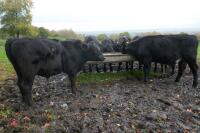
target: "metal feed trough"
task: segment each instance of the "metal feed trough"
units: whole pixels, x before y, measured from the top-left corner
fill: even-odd
[[[134,57],[133,59],[130,55],[119,53],[121,52],[116,52],[114,53],[107,53],[103,54],[105,58],[106,59],[102,62],[103,61],[88,61],[87,64],[95,64],[110,63],[125,62],[130,61],[134,61]]]
[[[106,58],[105,59],[104,61],[88,61],[84,67],[83,70],[83,72],[90,72],[94,71],[101,72],[102,69],[105,72],[107,72],[109,66],[109,71],[118,71],[125,70],[127,71],[132,70],[136,70],[141,69],[139,65],[139,62],[135,63],[136,59],[127,54],[123,54],[119,52],[115,52],[113,53],[105,53],[102,55]],[[160,68],[162,73],[163,70],[162,69],[164,68]]]
[[[114,53],[105,53],[102,55],[106,58],[105,59],[104,61],[88,61],[85,66],[83,70],[83,72],[89,71],[90,72],[95,71],[100,72],[100,70],[103,70],[105,73],[107,70],[107,65],[109,66],[109,70],[111,71],[116,70],[116,71],[120,70],[124,68],[124,69],[128,70],[129,66],[127,62],[132,62],[134,61],[134,57],[133,59],[130,55],[119,53],[121,52],[116,52]],[[124,64],[123,66],[122,62],[126,62],[125,66]],[[119,63],[121,64],[119,67]]]

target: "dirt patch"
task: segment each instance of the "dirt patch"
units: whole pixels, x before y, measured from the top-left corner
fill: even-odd
[[[79,85],[78,89],[81,93],[77,95],[72,94],[68,86],[67,80],[63,78],[63,74],[52,77],[48,81],[44,78],[38,77],[35,80],[33,88],[33,97],[35,104],[30,109],[21,103],[21,96],[18,88],[16,85],[16,80],[10,79],[3,85],[1,85],[0,94],[0,102],[1,114],[0,131],[9,132],[50,132],[54,133],[65,132],[80,133],[78,132],[89,133],[102,132],[107,133],[140,132],[182,132],[186,131],[195,132],[200,132],[200,92],[199,88],[192,88],[192,74],[185,74],[179,83],[174,82],[175,77],[165,78],[157,78],[151,79],[149,83],[144,84],[143,82],[136,79],[129,79],[101,84]],[[7,118],[4,113],[1,113],[7,109],[12,113],[7,113]]]

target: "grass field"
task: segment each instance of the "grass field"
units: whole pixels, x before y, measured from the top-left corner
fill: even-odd
[[[100,83],[108,81],[123,79],[124,78],[133,76],[140,77],[144,74],[143,73],[139,71],[136,71],[132,72],[128,72],[110,73],[92,73],[80,74],[77,80],[78,83]],[[11,77],[15,75],[15,73],[12,66],[8,60],[6,56],[4,45],[5,45],[5,40],[0,40],[0,83],[9,77]],[[200,60],[200,46],[198,49],[198,60]],[[156,74],[151,73],[151,76],[156,76]]]
[[[199,42],[198,53],[198,57],[197,55],[198,59],[198,63],[200,59],[200,44]]]
[[[4,44],[5,46],[5,40],[0,40],[0,83],[6,79],[10,76],[13,76],[14,72],[12,65],[11,65],[6,56],[5,49]]]

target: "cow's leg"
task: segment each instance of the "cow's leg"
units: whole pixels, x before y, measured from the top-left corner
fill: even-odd
[[[106,63],[103,64],[104,68],[103,67],[104,71],[104,72],[108,72],[107,71]]]
[[[71,89],[73,94],[76,94],[77,90],[76,85],[76,77],[73,73],[72,75],[69,75],[69,79],[71,83]]]
[[[197,64],[194,60],[193,62],[189,62],[188,64],[193,74],[193,85],[192,85],[195,89],[197,87],[198,83],[198,76],[197,72],[198,68]]]
[[[112,63],[109,63],[110,72],[113,72]]]
[[[84,64],[83,69],[83,73],[86,73],[86,69]]]
[[[133,70],[134,62],[133,60],[131,63],[131,70]]]
[[[146,62],[146,64],[145,62],[143,67],[144,77],[144,82],[147,82],[147,79],[149,75],[150,69],[151,71],[151,62],[149,63],[150,62]]]
[[[23,86],[23,80],[21,74],[20,77],[17,73],[18,81],[17,79],[17,84],[20,90],[22,97],[22,101],[25,102],[24,97],[25,93],[24,95]]]
[[[119,62],[117,71],[121,71],[121,68],[122,62]]]
[[[192,70],[190,68],[189,74],[192,74]]]
[[[164,69],[163,64],[159,64],[161,65],[161,73],[165,72],[164,71]]]
[[[154,65],[154,73],[158,72],[157,71],[157,62],[155,62]]]
[[[27,78],[22,78],[18,84],[19,84],[20,91],[22,95],[22,98],[26,105],[31,106],[33,102],[32,97],[32,88],[34,77],[25,77]]]
[[[141,72],[142,70],[142,63],[139,62],[139,68],[138,68]]]
[[[129,62],[126,62],[126,71],[128,71],[128,68]]]
[[[175,63],[170,65],[172,70],[170,75],[172,75],[170,76],[174,75],[175,71],[175,66],[176,64]]]
[[[164,65],[164,73],[167,73],[167,65]]]
[[[89,64],[89,72],[92,72],[92,64]]]
[[[100,72],[98,65],[99,64],[95,64],[96,68],[96,70],[99,74]]]
[[[134,61],[130,61],[131,64],[130,69],[133,70],[133,67]]]
[[[175,80],[175,82],[179,82],[184,70],[185,70],[186,66],[186,62],[182,60],[180,62],[179,60],[178,67],[178,74]]]

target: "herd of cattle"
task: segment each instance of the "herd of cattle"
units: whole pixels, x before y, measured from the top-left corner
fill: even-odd
[[[118,39],[120,40],[112,41],[114,40],[107,38],[109,39],[105,39],[101,42],[99,42],[95,36],[86,36],[84,42],[87,43],[93,41],[100,48],[102,53],[107,53],[118,52],[122,52],[122,46],[127,43],[131,41],[131,38],[124,36],[120,38]],[[129,69],[133,69],[133,62],[126,62],[126,69],[128,72],[128,68]],[[103,71],[106,72],[107,70],[107,65],[105,62],[103,65]],[[113,70],[112,63],[108,63],[109,67],[109,69],[112,73]],[[117,71],[119,71],[123,68],[121,68],[122,63],[121,61],[118,65]],[[95,68],[98,73],[100,72],[100,69],[97,63],[95,66]],[[89,72],[92,72],[92,67],[94,67],[94,65],[90,64],[89,65]],[[86,72],[85,67],[83,68],[83,72]],[[130,65],[130,68],[129,67]]]
[[[135,58],[140,64],[140,68],[143,67],[144,77],[144,81],[146,82],[150,71],[152,62],[159,63],[170,66],[172,70],[171,74],[174,74],[174,70],[177,60],[178,62],[178,74],[175,80],[177,82],[179,81],[187,64],[190,68],[193,75],[193,87],[197,87],[198,83],[198,76],[197,72],[198,68],[197,61],[197,55],[198,41],[196,36],[192,35],[156,35],[154,36],[136,37],[132,39],[127,37],[123,37],[116,41],[109,39],[105,39],[100,43],[95,37],[91,36],[86,37],[84,41],[77,40],[75,39],[64,41],[53,40],[37,38],[38,39],[24,38],[19,39],[13,38],[7,40],[5,46],[6,53],[8,58],[12,64],[16,72],[18,79],[17,83],[20,89],[22,96],[24,102],[28,105],[32,105],[32,87],[35,76],[38,75],[48,78],[53,75],[63,72],[67,74],[71,83],[71,88],[73,93],[76,93],[76,75],[83,69],[84,65],[87,61],[104,61],[103,53],[110,52],[121,52],[125,54],[128,54]],[[126,62],[126,66],[127,70],[129,64],[133,68],[133,62]],[[121,68],[121,63],[119,63],[118,70],[122,69]],[[106,64],[104,64],[104,71],[106,71]],[[111,71],[112,69],[112,64],[109,64]],[[96,65],[97,72],[99,70],[98,65]]]

